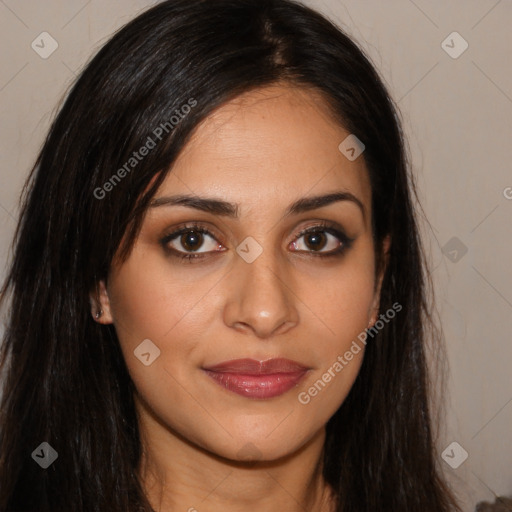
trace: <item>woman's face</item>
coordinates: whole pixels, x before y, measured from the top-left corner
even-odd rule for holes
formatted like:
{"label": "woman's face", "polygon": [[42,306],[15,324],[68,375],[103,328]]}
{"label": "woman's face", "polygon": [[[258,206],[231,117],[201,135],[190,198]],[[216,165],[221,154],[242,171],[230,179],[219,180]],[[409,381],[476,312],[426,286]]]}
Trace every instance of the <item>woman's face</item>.
{"label": "woman's face", "polygon": [[[362,363],[364,344],[358,353],[352,344],[377,316],[379,286],[374,281],[374,251],[371,228],[371,189],[363,157],[350,160],[337,147],[350,134],[328,118],[326,106],[311,92],[280,85],[252,91],[221,107],[199,126],[157,193],[143,223],[142,230],[127,261],[111,269],[106,288],[101,284],[102,323],[114,323],[128,368],[137,390],[136,402],[144,419],[158,424],[172,436],[232,460],[251,458],[272,460],[293,453],[319,433],[349,393]],[[266,375],[257,374],[258,362],[283,357],[308,370],[301,373],[291,366],[269,368]],[[254,367],[234,366],[210,373],[205,370],[224,362],[243,359],[256,360]],[[186,196],[217,201],[212,203],[171,204],[174,196]],[[313,204],[309,199],[339,193],[352,195],[345,199]],[[188,233],[172,236],[183,227],[190,228]],[[198,259],[179,258],[188,254],[200,255]],[[315,230],[319,232],[299,235],[304,229]],[[344,356],[353,347],[351,360]]]}

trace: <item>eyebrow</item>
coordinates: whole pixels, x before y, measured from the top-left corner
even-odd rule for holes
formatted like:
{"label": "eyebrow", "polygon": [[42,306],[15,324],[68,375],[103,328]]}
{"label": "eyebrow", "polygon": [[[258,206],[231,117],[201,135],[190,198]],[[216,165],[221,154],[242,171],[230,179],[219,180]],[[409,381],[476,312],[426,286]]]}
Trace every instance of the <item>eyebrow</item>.
{"label": "eyebrow", "polygon": [[[161,197],[153,200],[150,204],[151,208],[166,206],[182,206],[199,210],[221,216],[238,219],[239,217],[239,205],[215,198],[202,197],[194,195],[173,195],[175,196]],[[338,191],[326,194],[301,198],[290,205],[286,211],[284,217],[295,215],[330,205],[336,202],[344,201],[348,201],[357,205],[361,211],[364,220],[366,216],[365,208],[362,202],[355,196],[351,193],[346,191]]]}

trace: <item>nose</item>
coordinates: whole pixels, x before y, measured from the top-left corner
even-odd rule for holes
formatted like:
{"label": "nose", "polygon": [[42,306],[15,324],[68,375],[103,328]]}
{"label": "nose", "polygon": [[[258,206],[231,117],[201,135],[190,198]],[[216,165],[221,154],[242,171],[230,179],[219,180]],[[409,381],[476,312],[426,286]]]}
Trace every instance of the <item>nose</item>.
{"label": "nose", "polygon": [[299,320],[299,315],[296,307],[298,299],[293,291],[294,285],[291,273],[286,271],[284,262],[279,262],[274,259],[270,251],[264,251],[253,263],[248,263],[241,258],[237,258],[229,278],[229,291],[224,308],[224,321],[226,325],[243,333],[251,333],[263,339],[279,334],[283,334],[298,324]]}

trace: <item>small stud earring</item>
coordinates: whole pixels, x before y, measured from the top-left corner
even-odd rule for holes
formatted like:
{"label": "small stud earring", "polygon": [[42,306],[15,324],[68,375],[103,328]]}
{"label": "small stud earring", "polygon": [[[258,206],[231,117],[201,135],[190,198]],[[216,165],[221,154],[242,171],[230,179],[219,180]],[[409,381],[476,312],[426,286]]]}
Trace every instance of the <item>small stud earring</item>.
{"label": "small stud earring", "polygon": [[98,319],[102,316],[103,312],[104,311],[100,309],[100,310],[95,313],[95,318]]}
{"label": "small stud earring", "polygon": [[[370,321],[367,328],[370,328],[374,326],[376,322],[372,324],[372,323],[371,319]],[[378,311],[377,314],[378,316]]]}

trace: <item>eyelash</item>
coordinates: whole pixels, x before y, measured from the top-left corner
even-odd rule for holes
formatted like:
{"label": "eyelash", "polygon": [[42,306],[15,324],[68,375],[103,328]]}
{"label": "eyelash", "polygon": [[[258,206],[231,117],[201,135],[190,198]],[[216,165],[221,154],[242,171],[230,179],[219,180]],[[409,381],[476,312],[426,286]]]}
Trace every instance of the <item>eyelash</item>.
{"label": "eyelash", "polygon": [[[306,228],[296,235],[296,240],[307,234],[322,233],[326,232],[336,237],[342,244],[341,246],[336,249],[326,253],[311,251],[307,251],[315,257],[327,258],[339,256],[340,257],[350,248],[355,239],[349,237],[335,227],[335,224],[327,221],[322,221],[314,226]],[[216,240],[212,233],[206,228],[199,224],[193,223],[164,236],[160,242],[163,247],[170,256],[184,260],[189,260],[190,264],[194,260],[202,259],[208,256],[209,252],[201,253],[184,253],[182,254],[175,250],[168,247],[167,244],[183,234],[190,232],[195,232],[209,235]]]}

